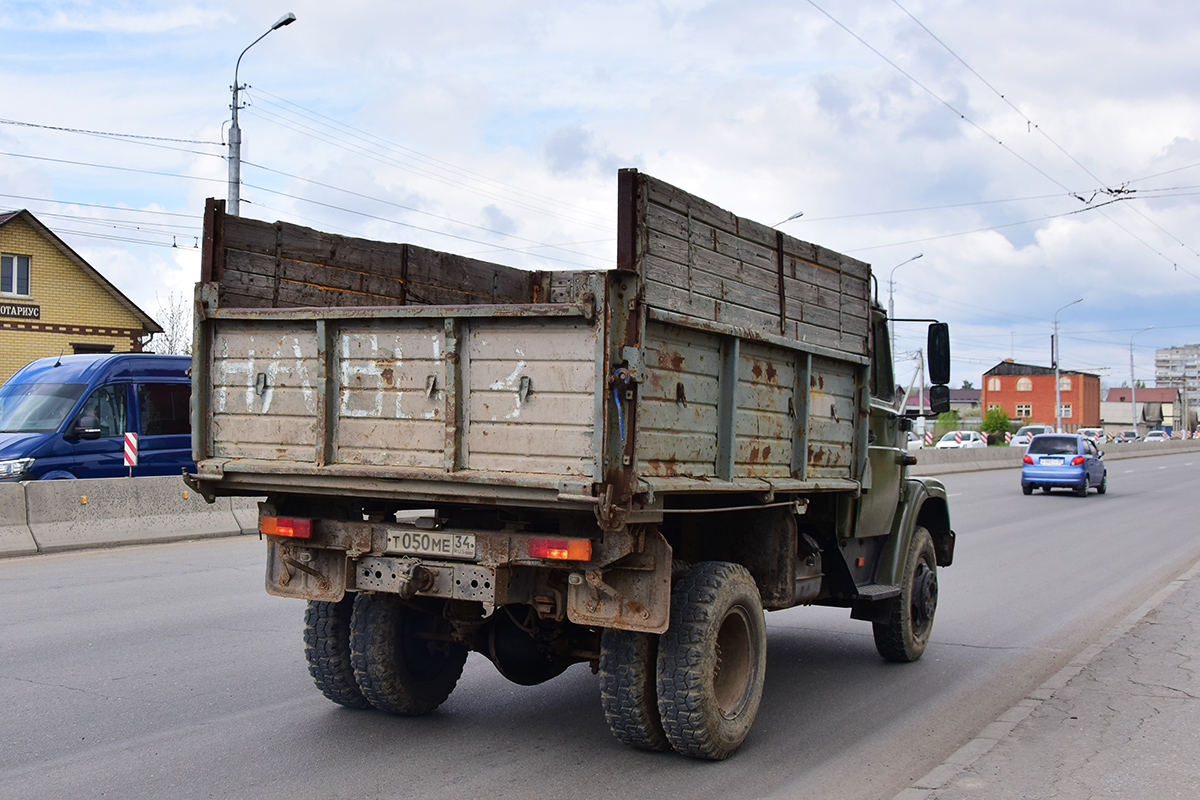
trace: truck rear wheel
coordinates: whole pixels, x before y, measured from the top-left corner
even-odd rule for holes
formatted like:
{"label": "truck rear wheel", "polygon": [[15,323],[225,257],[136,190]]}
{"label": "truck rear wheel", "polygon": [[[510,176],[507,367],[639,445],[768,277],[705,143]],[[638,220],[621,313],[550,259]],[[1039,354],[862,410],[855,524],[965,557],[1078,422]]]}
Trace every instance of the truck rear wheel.
{"label": "truck rear wheel", "polygon": [[889,601],[892,605],[887,622],[874,622],[873,629],[877,651],[884,659],[895,662],[911,662],[920,658],[926,648],[931,632],[938,596],[935,548],[929,532],[923,527],[917,527],[914,531],[905,563],[900,597]]}
{"label": "truck rear wheel", "polygon": [[365,698],[378,709],[397,714],[416,716],[431,712],[448,698],[460,677],[467,655],[467,648],[462,644],[434,639],[443,632],[442,617],[431,609],[418,608],[390,595],[360,594],[355,598],[350,635],[351,653],[355,678]]}
{"label": "truck rear wheel", "polygon": [[606,719],[615,737],[624,744],[643,750],[662,751],[672,748],[663,729],[657,701],[657,664],[659,635],[605,628],[601,637],[601,652],[599,669],[601,700]]}
{"label": "truck rear wheel", "polygon": [[765,623],[760,595],[752,577],[744,567],[730,562],[697,562],[676,583],[672,590],[670,623],[667,632],[660,637],[657,667],[659,709],[666,737],[676,751],[685,755],[713,760],[726,759],[738,749],[748,735],[760,704],[765,675],[766,649]]}
{"label": "truck rear wheel", "polygon": [[305,654],[311,676],[319,689],[329,700],[346,707],[360,709],[370,708],[371,704],[362,693],[356,681],[351,661],[350,628],[355,595],[347,594],[338,602],[309,601],[306,609],[304,634]]}

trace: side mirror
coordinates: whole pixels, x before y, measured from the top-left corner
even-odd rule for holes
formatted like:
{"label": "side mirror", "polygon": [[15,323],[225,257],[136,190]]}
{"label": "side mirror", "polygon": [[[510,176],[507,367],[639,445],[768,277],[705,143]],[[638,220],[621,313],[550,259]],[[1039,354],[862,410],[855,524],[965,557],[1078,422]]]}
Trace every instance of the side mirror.
{"label": "side mirror", "polygon": [[73,431],[75,437],[84,440],[93,440],[101,438],[102,430],[97,423],[95,417],[91,416],[81,416],[76,422]]}
{"label": "side mirror", "polygon": [[946,384],[932,385],[929,391],[931,411],[935,414],[941,414],[950,411],[950,389]]}
{"label": "side mirror", "polygon": [[927,345],[929,375],[931,384],[949,384],[951,368],[950,361],[950,341],[948,323],[934,323],[929,326]]}

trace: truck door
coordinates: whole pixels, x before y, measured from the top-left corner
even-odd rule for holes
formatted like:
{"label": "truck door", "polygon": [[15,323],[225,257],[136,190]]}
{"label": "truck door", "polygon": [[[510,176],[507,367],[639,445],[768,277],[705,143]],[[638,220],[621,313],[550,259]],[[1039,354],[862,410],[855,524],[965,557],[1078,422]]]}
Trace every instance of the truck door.
{"label": "truck door", "polygon": [[868,415],[867,458],[866,471],[863,477],[863,494],[859,501],[855,536],[862,537],[888,534],[898,505],[901,476],[901,458],[908,451],[894,406],[896,393],[886,319],[881,315],[873,315],[870,348],[872,358],[868,384],[870,403]]}

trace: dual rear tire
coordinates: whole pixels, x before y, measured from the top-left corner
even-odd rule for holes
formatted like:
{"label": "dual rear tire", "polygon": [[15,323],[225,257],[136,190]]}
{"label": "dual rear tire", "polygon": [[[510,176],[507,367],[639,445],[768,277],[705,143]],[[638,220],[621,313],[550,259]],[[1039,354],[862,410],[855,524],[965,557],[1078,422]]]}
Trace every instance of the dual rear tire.
{"label": "dual rear tire", "polygon": [[343,706],[358,709],[372,707],[395,714],[414,716],[430,713],[448,698],[460,677],[467,655],[467,647],[439,636],[442,620],[433,608],[423,608],[389,595],[355,594],[335,603],[310,601],[306,612],[305,653],[314,682],[327,698]]}
{"label": "dual rear tire", "polygon": [[726,562],[698,562],[677,580],[672,591],[671,616],[668,630],[660,636],[606,629],[601,640],[601,697],[607,721],[618,740],[643,750],[675,750],[684,755],[718,761],[735,753],[749,733],[761,701],[766,665],[766,634],[761,599],[754,580],[743,566]]}

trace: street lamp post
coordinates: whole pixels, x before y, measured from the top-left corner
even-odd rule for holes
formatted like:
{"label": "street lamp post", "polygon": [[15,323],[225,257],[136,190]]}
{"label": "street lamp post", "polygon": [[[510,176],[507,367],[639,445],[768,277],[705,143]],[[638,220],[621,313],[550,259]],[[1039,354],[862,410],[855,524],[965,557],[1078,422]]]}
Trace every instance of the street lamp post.
{"label": "street lamp post", "polygon": [[1058,314],[1066,308],[1083,301],[1082,297],[1060,308],[1055,312],[1054,319],[1053,351],[1052,355],[1054,363],[1055,373],[1055,396],[1056,400],[1055,417],[1056,421],[1055,432],[1061,432],[1061,395],[1058,339]]}
{"label": "street lamp post", "polygon": [[1132,426],[1135,434],[1139,435],[1138,430],[1137,410],[1136,401],[1136,384],[1134,372],[1134,346],[1133,341],[1136,336],[1149,330],[1153,329],[1154,326],[1149,326],[1131,335],[1130,341],[1130,377],[1131,399],[1131,416]]}
{"label": "street lamp post", "polygon": [[229,136],[228,151],[228,194],[227,213],[238,217],[240,208],[240,156],[241,134],[238,122],[239,100],[239,85],[238,74],[241,59],[247,51],[273,31],[290,24],[296,20],[295,14],[290,12],[279,19],[265,32],[242,51],[235,66],[235,78],[232,88],[232,119]]}
{"label": "street lamp post", "polygon": [[893,297],[894,293],[894,273],[900,267],[906,264],[923,257],[923,253],[920,253],[908,259],[893,267],[889,275],[888,290],[888,304],[889,336],[893,350],[895,346],[894,327],[893,319],[894,315]]}

